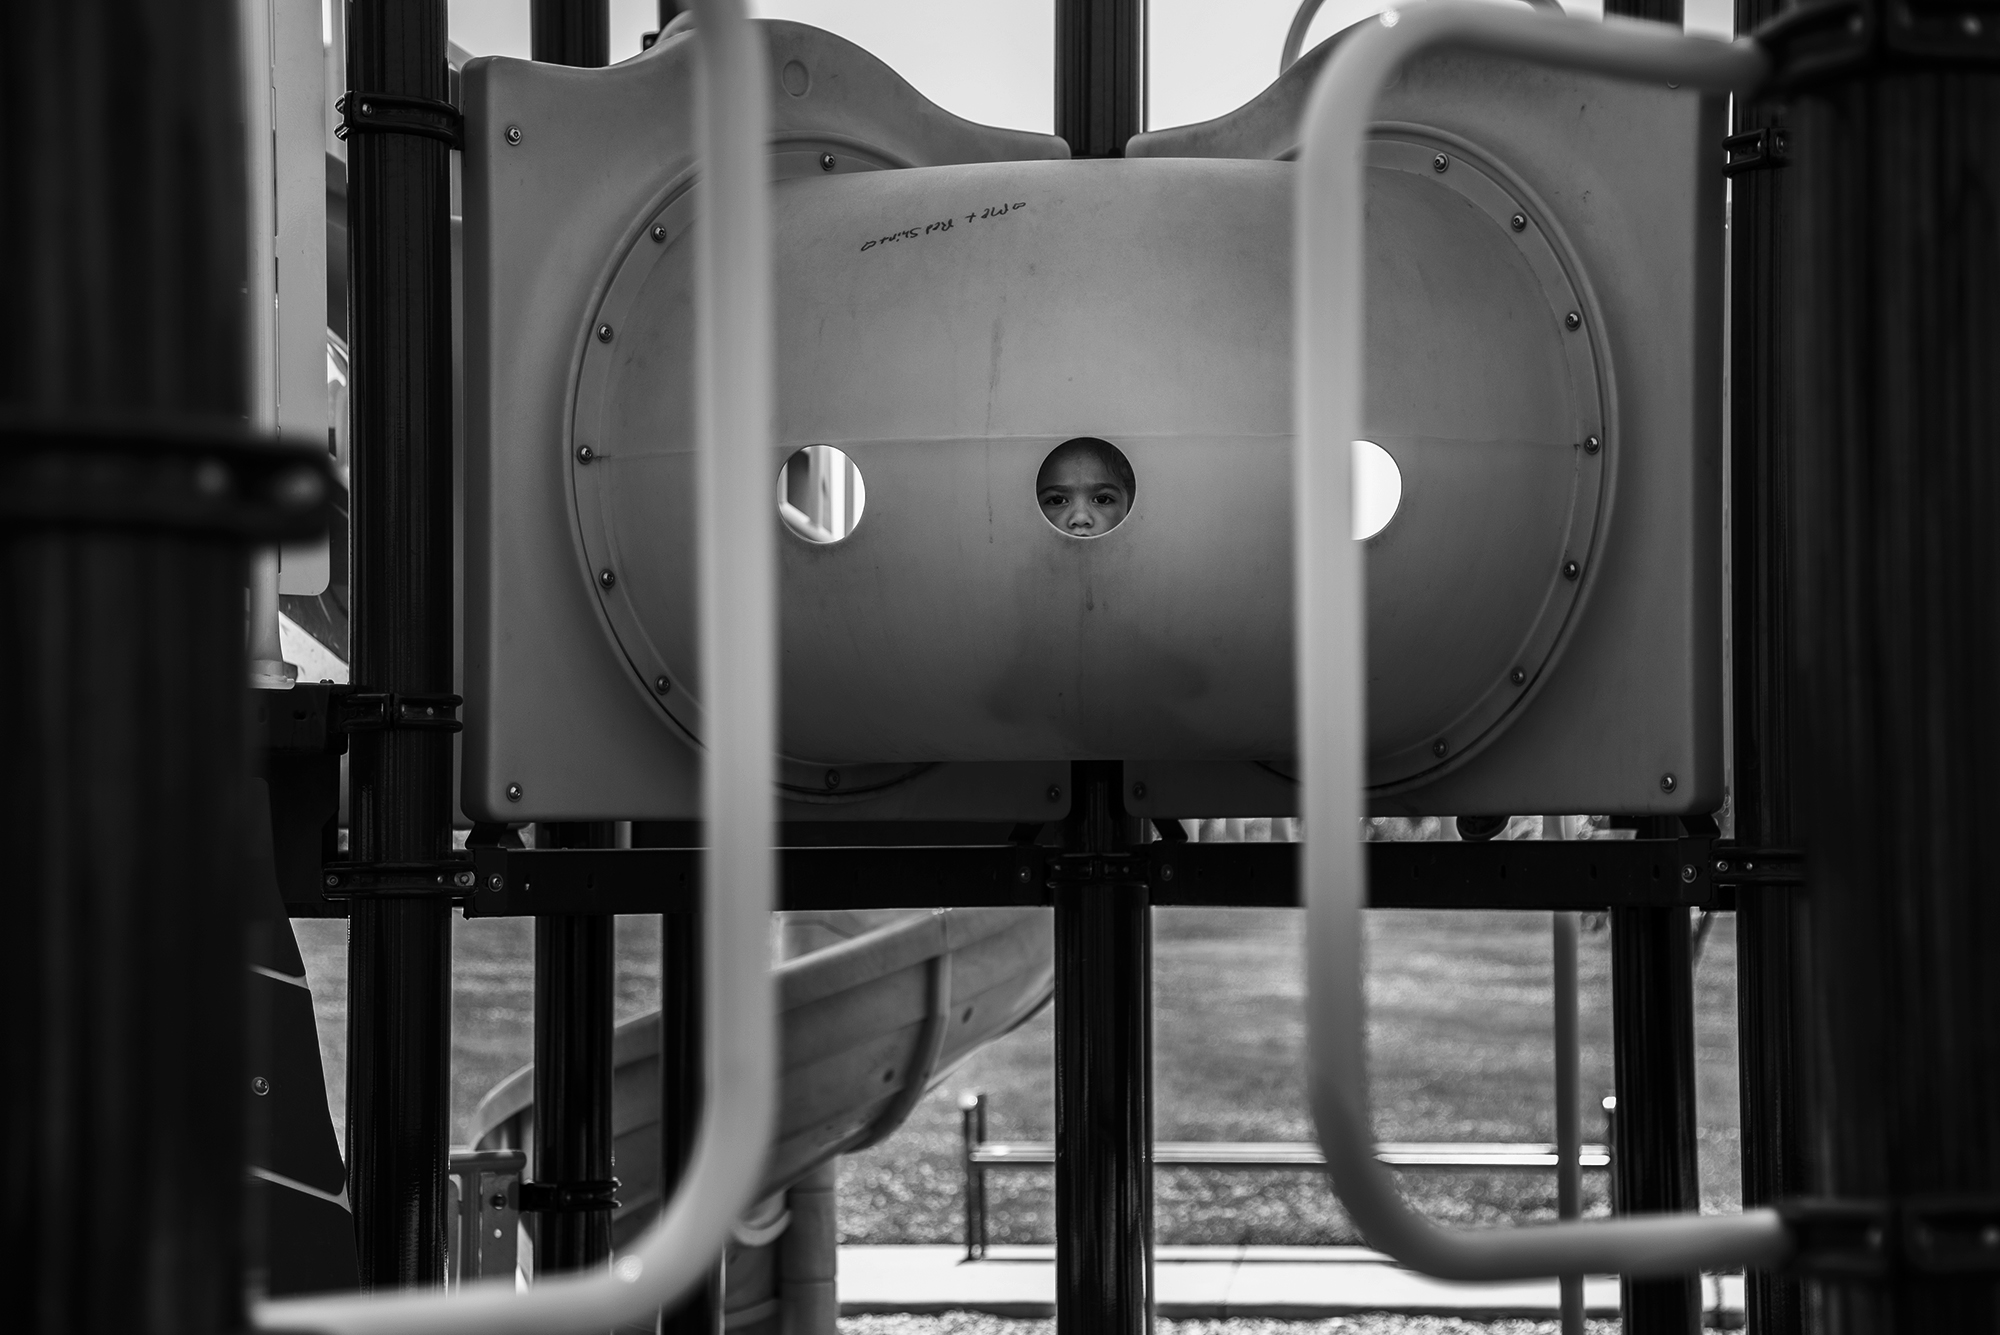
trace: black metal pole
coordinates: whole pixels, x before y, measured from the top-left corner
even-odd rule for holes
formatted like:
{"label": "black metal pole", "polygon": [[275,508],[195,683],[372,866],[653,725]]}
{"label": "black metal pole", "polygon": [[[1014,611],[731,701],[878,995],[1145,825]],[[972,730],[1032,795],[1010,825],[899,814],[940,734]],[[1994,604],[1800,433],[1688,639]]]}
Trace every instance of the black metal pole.
{"label": "black metal pole", "polygon": [[[370,690],[446,696],[453,688],[451,403],[452,375],[448,147],[434,138],[405,133],[360,133],[348,143],[350,409],[352,420],[352,680]],[[351,909],[349,947],[348,1148],[362,1285],[367,1289],[442,1283],[448,1144],[451,923],[447,898],[358,898]],[[390,729],[354,734],[350,755],[351,858],[360,863],[433,863],[451,852],[451,734],[436,730]],[[442,101],[448,98],[444,0],[350,0],[347,27],[350,89]]]}
{"label": "black metal pole", "polygon": [[1055,0],[1055,132],[1069,142],[1074,158],[1122,157],[1127,140],[1144,130],[1145,84],[1145,0]]}
{"label": "black metal pole", "polygon": [[1152,1329],[1151,930],[1149,892],[1143,880],[1119,876],[1114,858],[1135,843],[1137,822],[1123,814],[1121,765],[1083,762],[1073,767],[1071,815],[1064,828],[1067,864],[1087,873],[1088,879],[1060,881],[1055,889],[1056,1165],[1057,1327],[1060,1335],[1139,1335]]}
{"label": "black metal pole", "polygon": [[[1730,193],[1731,294],[1730,439],[1735,840],[1749,849],[1796,847],[1791,760],[1793,693],[1791,466],[1792,440],[1788,377],[1789,336],[1783,308],[1787,169],[1765,168],[1734,176]],[[1791,887],[1742,887],[1737,890],[1736,951],[1742,1201],[1745,1206],[1768,1205],[1807,1189],[1795,996],[1803,958],[1799,948],[1804,892]],[[1803,1286],[1790,1274],[1752,1270],[1745,1277],[1746,1326],[1753,1335],[1803,1335]],[[1782,133],[1780,104],[1738,100],[1731,129],[1737,134]],[[1736,0],[1735,30],[1748,33],[1780,11],[1778,0]]]}
{"label": "black metal pole", "polygon": [[531,57],[536,61],[591,68],[606,66],[609,53],[609,0],[530,0]]}
{"label": "black metal pole", "polygon": [[[1797,734],[1813,952],[1803,1011],[1814,1047],[1811,1181],[1816,1195],[1901,1208],[1881,1221],[1900,1253],[1879,1281],[1820,1279],[1810,1283],[1815,1324],[1834,1332],[1994,1331],[2000,1281],[1988,1239],[2000,1233],[2000,898],[1994,894],[1993,834],[2000,805],[2000,525],[2000,140],[2000,70],[1977,17],[1876,7],[1854,26],[1879,42],[1929,46],[1930,58],[1886,52],[1793,92],[1789,318],[1793,330],[1800,700]],[[1951,1200],[1967,1208],[1958,1218],[1923,1215]],[[1981,62],[1948,69],[1939,56]]]}
{"label": "black metal pole", "polygon": [[224,0],[141,6],[85,1],[0,7],[0,424],[0,806],[9,818],[8,865],[0,880],[6,959],[0,967],[0,1251],[8,1328],[29,1335],[189,1334],[244,1329],[246,867],[245,539],[278,537],[243,424],[249,408],[244,92],[235,3]]}

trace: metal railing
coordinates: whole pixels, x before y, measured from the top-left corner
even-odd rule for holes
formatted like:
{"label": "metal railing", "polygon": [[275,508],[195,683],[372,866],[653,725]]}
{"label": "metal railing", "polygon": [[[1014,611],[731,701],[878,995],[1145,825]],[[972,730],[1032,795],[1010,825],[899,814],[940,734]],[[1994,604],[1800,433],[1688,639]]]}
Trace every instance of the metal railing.
{"label": "metal railing", "polygon": [[1366,1079],[1362,909],[1366,901],[1365,863],[1353,833],[1363,812],[1366,630],[1362,546],[1324,516],[1351,513],[1351,442],[1359,433],[1363,339],[1364,149],[1374,104],[1385,85],[1411,56],[1440,47],[1467,49],[1600,74],[1718,93],[1753,90],[1765,79],[1770,62],[1757,43],[1687,38],[1662,25],[1614,19],[1595,22],[1457,0],[1431,0],[1405,10],[1387,10],[1340,44],[1308,102],[1297,195],[1294,402],[1297,428],[1295,510],[1298,688],[1303,787],[1309,1099],[1337,1194],[1368,1242],[1412,1268],[1452,1280],[1490,1280],[1600,1273],[1655,1275],[1778,1264],[1793,1251],[1791,1233],[1774,1209],[1711,1217],[1660,1215],[1482,1231],[1437,1228],[1411,1210],[1375,1153]]}
{"label": "metal railing", "polygon": [[702,883],[702,1014],[706,1096],[689,1165],[658,1220],[610,1270],[549,1276],[517,1295],[510,1275],[468,1282],[456,1290],[262,1301],[252,1315],[257,1329],[341,1335],[583,1335],[645,1320],[704,1280],[759,1183],[774,1124],[777,1054],[768,932],[775,897],[776,607],[770,482],[772,371],[771,254],[767,168],[767,63],[763,38],[747,19],[743,0],[697,0],[697,109],[701,172],[696,233],[696,396],[699,633],[708,722],[702,761],[707,847]]}

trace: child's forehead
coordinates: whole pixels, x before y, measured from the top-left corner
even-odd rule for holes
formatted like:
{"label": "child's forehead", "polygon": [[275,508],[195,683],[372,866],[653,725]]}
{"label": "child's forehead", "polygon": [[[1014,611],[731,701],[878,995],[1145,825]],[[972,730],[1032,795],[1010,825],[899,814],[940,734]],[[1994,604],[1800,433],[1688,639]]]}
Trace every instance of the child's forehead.
{"label": "child's forehead", "polygon": [[1092,483],[1118,483],[1116,472],[1109,461],[1097,450],[1079,450],[1066,453],[1051,461],[1050,480]]}

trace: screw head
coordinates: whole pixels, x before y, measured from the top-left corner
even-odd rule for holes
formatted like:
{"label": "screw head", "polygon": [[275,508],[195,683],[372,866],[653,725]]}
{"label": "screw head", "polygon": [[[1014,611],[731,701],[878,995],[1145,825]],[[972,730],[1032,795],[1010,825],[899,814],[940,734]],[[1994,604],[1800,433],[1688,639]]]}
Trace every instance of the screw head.
{"label": "screw head", "polygon": [[268,1095],[271,1089],[269,1080],[262,1076],[256,1076],[250,1081],[253,1094],[260,1097]]}
{"label": "screw head", "polygon": [[327,874],[325,878],[326,885],[330,888],[337,888],[341,882],[341,877],[337,874]]}
{"label": "screw head", "polygon": [[1143,800],[1146,796],[1148,791],[1146,784],[1142,782],[1138,782],[1133,785],[1132,791],[1134,798]]}
{"label": "screw head", "polygon": [[506,128],[504,137],[509,145],[519,145],[523,140],[523,131],[517,125],[511,125]]}
{"label": "screw head", "polygon": [[1583,445],[1586,454],[1593,455],[1599,453],[1601,446],[1600,438],[1594,435],[1590,435],[1585,438]]}
{"label": "screw head", "polygon": [[1676,777],[1672,773],[1662,774],[1659,783],[1661,790],[1665,793],[1673,793],[1677,787]]}
{"label": "screw head", "polygon": [[600,342],[608,343],[612,340],[614,331],[612,327],[607,323],[598,325],[596,335]]}
{"label": "screw head", "polygon": [[832,172],[836,165],[836,160],[833,154],[824,152],[819,156],[819,164],[823,172]]}
{"label": "screw head", "polygon": [[577,448],[575,453],[578,463],[586,465],[590,463],[595,459],[594,449],[586,444]]}
{"label": "screw head", "polygon": [[1580,565],[1573,560],[1565,562],[1562,568],[1564,578],[1573,581],[1580,577]]}
{"label": "screw head", "polygon": [[1060,801],[1061,797],[1061,790],[1059,785],[1051,784],[1046,791],[1046,798],[1051,804]]}
{"label": "screw head", "polygon": [[1027,883],[1031,881],[1032,877],[1032,869],[1027,866],[1022,866],[1017,869],[1016,876],[1018,881],[1022,883]]}
{"label": "screw head", "polygon": [[1578,330],[1582,324],[1580,313],[1572,311],[1565,315],[1564,322],[1566,329],[1573,331]]}
{"label": "screw head", "polygon": [[1718,859],[1714,865],[1714,871],[1718,874],[1726,874],[1730,869],[1730,863],[1726,860]]}
{"label": "screw head", "polygon": [[656,243],[664,243],[668,234],[664,225],[656,224],[650,230],[651,239]]}
{"label": "screw head", "polygon": [[522,799],[523,793],[522,787],[517,783],[511,783],[507,786],[506,793],[507,799],[512,802],[518,802]]}
{"label": "screw head", "polygon": [[494,1210],[503,1211],[507,1208],[507,1196],[503,1193],[496,1193],[491,1199],[491,1206]]}
{"label": "screw head", "polygon": [[470,889],[475,884],[476,875],[472,870],[466,870],[457,873],[454,878],[456,886],[463,889]]}
{"label": "screw head", "polygon": [[825,788],[829,791],[838,790],[843,779],[838,769],[830,769],[825,772],[824,779]]}
{"label": "screw head", "polygon": [[1510,227],[1516,232],[1523,232],[1527,225],[1527,219],[1523,213],[1517,212],[1510,217]]}
{"label": "screw head", "polygon": [[487,884],[488,890],[496,893],[504,889],[504,878],[501,874],[495,873],[489,876]]}
{"label": "screw head", "polygon": [[1684,884],[1692,884],[1697,880],[1698,874],[1697,869],[1691,864],[1685,864],[1681,870],[1681,879]]}
{"label": "screw head", "polygon": [[1169,863],[1161,864],[1160,871],[1160,877],[1163,882],[1170,882],[1174,880],[1175,873],[1173,865]]}
{"label": "screw head", "polygon": [[1434,756],[1440,758],[1446,757],[1448,750],[1448,742],[1444,739],[1438,739],[1433,745],[1431,749]]}
{"label": "screw head", "polygon": [[1445,173],[1450,165],[1450,158],[1445,154],[1441,152],[1434,155],[1431,165],[1436,173]]}
{"label": "screw head", "polygon": [[664,695],[670,692],[671,682],[667,675],[661,674],[654,680],[654,688],[658,694]]}
{"label": "screw head", "polygon": [[1516,666],[1509,674],[1510,683],[1516,686],[1524,685],[1526,678],[1526,674],[1524,669]]}
{"label": "screw head", "polygon": [[360,113],[364,116],[369,116],[373,114],[373,108],[371,103],[365,101],[360,104]]}
{"label": "screw head", "polygon": [[608,567],[599,572],[598,581],[603,588],[608,590],[616,584],[616,574]]}

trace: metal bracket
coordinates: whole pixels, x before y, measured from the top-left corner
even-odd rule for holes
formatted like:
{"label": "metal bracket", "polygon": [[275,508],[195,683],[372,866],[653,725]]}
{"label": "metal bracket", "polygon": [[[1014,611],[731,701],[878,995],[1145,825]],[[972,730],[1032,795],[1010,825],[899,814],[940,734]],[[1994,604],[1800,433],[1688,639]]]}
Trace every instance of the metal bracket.
{"label": "metal bracket", "polygon": [[1153,879],[1151,861],[1144,853],[1114,854],[1063,854],[1049,858],[1046,870],[1045,884],[1050,887],[1067,884],[1146,885]]}
{"label": "metal bracket", "polygon": [[619,1178],[551,1183],[521,1181],[518,1190],[519,1207],[522,1212],[548,1213],[582,1213],[613,1210],[622,1205],[616,1194],[620,1184]]}
{"label": "metal bracket", "polygon": [[347,732],[399,730],[461,731],[462,724],[455,715],[463,700],[456,694],[416,694],[389,692],[355,691],[340,701],[340,728]]}
{"label": "metal bracket", "polygon": [[1781,1203],[1778,1208],[1797,1242],[1792,1268],[1808,1273],[1883,1280],[1902,1270],[1934,1274],[2000,1273],[2000,1196],[1923,1196],[1899,1201],[1860,1201],[1833,1199],[1799,1199]]}
{"label": "metal bracket", "polygon": [[1875,70],[1991,68],[2000,64],[2000,19],[1980,0],[1812,0],[1786,10],[1759,26],[1751,36],[1772,55],[1772,73],[1766,93],[1781,93],[1838,78],[1850,78]]}
{"label": "metal bracket", "polygon": [[322,896],[327,899],[445,897],[459,903],[471,894],[477,876],[471,860],[460,857],[439,860],[365,863],[328,863],[323,867]]}
{"label": "metal bracket", "polygon": [[1778,127],[1761,127],[1729,136],[1723,142],[1725,153],[1724,175],[1731,178],[1748,172],[1783,168],[1789,166],[1789,150],[1788,131]]}
{"label": "metal bracket", "polygon": [[1796,849],[1749,847],[1718,841],[1711,845],[1710,880],[1719,887],[1754,887],[1765,886],[1796,887],[1804,885],[1804,854]]}
{"label": "metal bracket", "polygon": [[350,90],[335,102],[335,110],[343,113],[343,120],[335,130],[336,137],[344,142],[353,133],[402,133],[435,139],[455,150],[462,147],[463,117],[459,109],[448,102],[404,95],[354,91]]}

